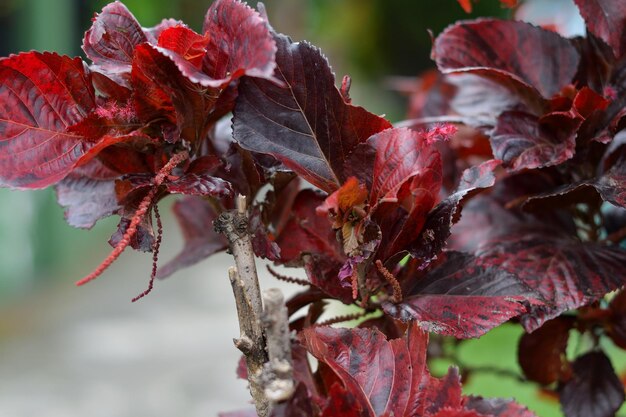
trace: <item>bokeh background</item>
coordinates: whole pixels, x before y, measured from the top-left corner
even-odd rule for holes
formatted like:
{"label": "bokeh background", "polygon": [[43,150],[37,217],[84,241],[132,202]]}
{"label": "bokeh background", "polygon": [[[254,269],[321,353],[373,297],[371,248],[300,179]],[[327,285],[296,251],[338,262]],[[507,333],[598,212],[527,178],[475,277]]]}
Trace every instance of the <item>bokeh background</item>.
{"label": "bokeh background", "polygon": [[[0,189],[0,417],[147,416],[217,416],[217,412],[247,407],[246,383],[235,378],[238,355],[231,342],[238,332],[232,295],[226,276],[229,256],[216,256],[157,284],[153,293],[134,305],[129,300],[147,286],[151,257],[129,251],[104,276],[82,288],[74,288],[73,282],[87,273],[109,253],[108,238],[115,229],[118,219],[105,219],[90,231],[73,229],[64,222],[62,209],[57,205],[53,190],[22,192]],[[297,40],[306,39],[323,48],[340,80],[342,74],[351,74],[353,101],[396,122],[406,113],[406,100],[389,88],[389,76],[413,77],[433,65],[429,58],[431,40],[427,28],[437,33],[456,20],[469,18],[453,0],[266,0],[266,7],[273,27]],[[82,33],[89,28],[91,17],[107,3],[101,0],[0,0],[0,56],[35,49],[81,56]],[[516,327],[505,325],[479,340],[467,343],[460,352],[460,361],[473,366],[497,366],[516,372],[516,343],[521,331]],[[467,393],[517,398],[544,417],[560,416],[557,401],[507,376],[487,373],[473,376],[464,387]],[[210,1],[188,0],[128,0],[124,2],[144,26],[152,26],[166,16],[180,19],[199,32]],[[181,247],[182,241],[176,224],[168,213],[164,216],[165,230],[162,260],[170,259]],[[470,17],[511,15],[494,0],[481,0]],[[561,6],[570,0],[534,0],[563,13]],[[575,15],[565,15],[564,25],[581,28]],[[616,368],[626,370],[626,360],[613,351]],[[264,276],[262,286],[276,286],[276,282]],[[436,371],[444,372],[448,363],[435,363]],[[161,213],[167,213],[172,201],[165,201]]]}

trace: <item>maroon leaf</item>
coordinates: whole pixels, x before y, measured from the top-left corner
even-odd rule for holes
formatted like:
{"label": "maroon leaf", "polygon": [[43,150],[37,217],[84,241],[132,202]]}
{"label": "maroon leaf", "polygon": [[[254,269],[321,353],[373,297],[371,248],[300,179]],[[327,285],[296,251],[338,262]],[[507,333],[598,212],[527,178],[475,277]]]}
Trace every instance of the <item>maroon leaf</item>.
{"label": "maroon leaf", "polygon": [[56,186],[57,200],[60,205],[65,208],[65,218],[70,226],[89,229],[94,226],[97,221],[114,213],[120,208],[116,195],[114,180],[119,177],[119,173],[107,168],[99,160],[92,160],[86,165],[76,169],[60,182]]}
{"label": "maroon leaf", "polygon": [[614,164],[608,171],[590,183],[598,192],[601,196],[603,200],[607,201],[616,206],[626,208],[626,148],[624,148]]}
{"label": "maroon leaf", "polygon": [[487,399],[479,397],[470,396],[465,403],[465,408],[479,412],[481,416],[506,417],[536,417],[536,415],[524,407],[512,401],[501,399]]}
{"label": "maroon leaf", "polygon": [[181,25],[168,28],[161,32],[158,39],[158,46],[173,51],[197,68],[201,67],[203,57],[206,53],[206,48],[210,38],[209,34],[201,35],[186,27]]}
{"label": "maroon leaf", "polygon": [[360,406],[356,401],[352,393],[338,383],[334,383],[331,387],[327,395],[328,399],[320,417],[363,417],[363,411]]}
{"label": "maroon leaf", "polygon": [[205,77],[199,81],[202,85],[223,87],[231,81],[244,75],[261,78],[273,79],[275,67],[276,44],[270,33],[268,24],[257,12],[238,0],[217,0],[211,5],[204,20],[203,33],[209,35],[210,41],[202,63],[203,70],[210,78]]}
{"label": "maroon leaf", "polygon": [[573,364],[573,377],[560,388],[560,400],[564,414],[570,417],[613,417],[624,401],[624,386],[615,373],[608,357],[601,351],[588,353],[578,358]]}
{"label": "maroon leaf", "polygon": [[[200,88],[181,74],[175,63],[170,57],[174,53],[166,49],[148,44],[143,44],[135,48],[132,70],[132,81],[135,92],[133,96],[138,115],[143,122],[148,123],[160,122],[165,123],[164,129],[176,130],[165,138],[171,142],[176,142],[181,138],[196,142],[205,137],[208,130],[207,122],[216,100],[215,91]],[[180,60],[185,60],[179,56]]]}
{"label": "maroon leaf", "polygon": [[88,58],[98,65],[106,69],[130,69],[135,47],[148,40],[137,20],[121,2],[116,1],[105,6],[100,14],[94,17],[92,26],[85,34],[83,42],[83,48]]}
{"label": "maroon leaf", "polygon": [[552,228],[532,229],[521,225],[517,230],[511,229],[507,233],[494,238],[485,243],[477,252],[480,264],[486,267],[495,266],[517,276],[523,282],[539,294],[546,303],[546,307],[534,308],[532,313],[522,318],[522,322],[527,331],[531,331],[539,327],[545,321],[556,316],[565,311],[586,305],[602,297],[607,293],[626,284],[626,271],[623,267],[626,261],[626,251],[616,247],[609,247],[593,243],[581,242],[574,238],[560,234]]}
{"label": "maroon leaf", "polygon": [[335,83],[334,76],[326,60],[319,50],[307,43],[292,43],[284,34],[275,36],[278,49],[276,57],[278,78],[285,83],[284,87],[262,79],[243,79],[239,88],[239,95],[234,112],[234,137],[244,148],[257,152],[271,154],[308,181],[330,194],[348,179],[343,166],[347,156],[357,144],[363,142],[370,136],[392,126],[386,120],[345,102]]}
{"label": "maroon leaf", "polygon": [[428,215],[421,232],[407,249],[413,257],[427,263],[437,256],[444,248],[451,233],[452,226],[460,219],[462,208],[466,201],[481,191],[492,186],[495,182],[494,170],[500,165],[501,161],[497,160],[491,160],[467,169],[463,172],[460,182],[456,191],[437,205]]}
{"label": "maroon leaf", "polygon": [[557,93],[561,88],[570,83],[576,73],[580,57],[577,51],[570,41],[553,32],[536,27],[524,22],[481,19],[481,20],[458,23],[450,27],[437,37],[433,49],[433,54],[440,70],[444,73],[465,72],[473,73],[491,78],[515,90],[520,90],[524,94],[532,96],[535,90],[547,98]]}
{"label": "maroon leaf", "polygon": [[532,333],[524,334],[521,338],[518,347],[518,361],[524,373],[528,379],[546,385],[557,381],[561,375],[564,368],[564,362],[566,359],[566,350],[569,338],[569,331],[574,326],[574,321],[567,317],[562,316],[546,322],[537,330]]}
{"label": "maroon leaf", "polygon": [[187,197],[175,203],[174,208],[174,212],[181,227],[185,243],[183,250],[173,259],[158,270],[158,278],[165,278],[178,270],[192,265],[219,251],[224,250],[227,246],[227,242],[223,236],[214,232],[212,222],[217,216],[210,204],[207,201],[197,197]]}
{"label": "maroon leaf", "polygon": [[576,133],[582,122],[581,118],[575,118],[565,114],[558,113],[550,114],[540,119],[530,114],[517,111],[508,111],[503,113],[498,117],[497,124],[490,139],[495,157],[501,159],[505,167],[512,171],[557,165],[571,158],[574,154],[576,143]]}
{"label": "maroon leaf", "polygon": [[386,340],[384,335],[377,330],[318,328],[305,329],[301,334],[302,340],[311,354],[331,368],[341,380],[346,388],[354,397],[357,404],[363,408],[363,415],[371,417],[385,415],[406,416],[423,415],[423,405],[420,400],[423,383],[428,383],[430,378],[426,365],[426,348],[428,341],[427,335],[415,327],[411,327],[407,339]]}
{"label": "maroon leaf", "polygon": [[166,184],[166,188],[170,193],[201,196],[224,197],[232,196],[233,192],[231,184],[227,181],[214,175],[221,162],[213,155],[207,155],[199,158],[192,162],[184,174],[177,178],[170,181]]}
{"label": "maroon leaf", "polygon": [[42,188],[57,182],[66,176],[81,160],[96,143],[88,141],[80,135],[68,132],[68,128],[84,119],[95,107],[95,94],[83,62],[79,59],[48,53],[28,52],[6,58],[0,60],[0,167],[0,185],[18,188]]}
{"label": "maroon leaf", "polygon": [[399,280],[414,282],[413,286],[408,288],[404,293],[405,297],[401,303],[384,302],[383,309],[389,314],[404,321],[416,320],[420,327],[428,331],[464,339],[477,337],[512,318],[527,312],[530,305],[541,305],[541,296],[514,275],[494,267],[481,267],[473,256],[456,252],[448,252],[444,262],[426,275],[418,279],[400,275]]}
{"label": "maroon leaf", "polygon": [[626,51],[626,4],[620,1],[612,0],[575,0],[580,12],[586,23],[586,26],[589,32],[601,39],[611,47],[616,58],[620,58]]}

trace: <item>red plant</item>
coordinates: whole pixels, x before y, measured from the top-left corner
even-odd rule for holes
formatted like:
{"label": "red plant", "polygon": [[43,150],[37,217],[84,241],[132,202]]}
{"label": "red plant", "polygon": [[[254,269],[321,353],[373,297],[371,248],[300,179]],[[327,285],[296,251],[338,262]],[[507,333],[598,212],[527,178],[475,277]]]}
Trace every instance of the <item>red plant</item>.
{"label": "red plant", "polygon": [[[235,208],[235,194],[249,197],[248,228],[255,254],[286,266],[305,267],[309,287],[286,303],[290,315],[308,306],[308,315],[290,322],[299,339],[292,344],[295,393],[273,407],[272,416],[533,416],[531,412],[511,402],[462,396],[456,369],[440,379],[430,376],[426,364],[427,332],[464,339],[478,337],[507,321],[519,322],[529,333],[520,340],[519,362],[528,380],[557,389],[567,417],[611,417],[624,401],[624,388],[599,344],[604,337],[626,347],[626,304],[623,290],[608,303],[606,296],[626,284],[626,187],[626,50],[624,43],[626,8],[619,0],[576,0],[588,28],[588,36],[569,39],[524,22],[487,19],[454,23],[434,40],[433,56],[440,72],[430,74],[402,128],[351,103],[348,76],[339,88],[325,56],[314,46],[272,31],[265,17],[237,0],[216,0],[208,10],[201,34],[172,19],[145,30],[119,1],[109,4],[95,17],[82,46],[91,63],[51,53],[28,52],[0,59],[0,185],[21,189],[55,186],[69,224],[88,229],[104,216],[120,215],[119,228],[110,241],[114,251],[95,271],[78,282],[79,286],[97,277],[128,247],[153,253],[155,264],[147,293],[155,276],[163,278],[230,246],[211,226],[218,215]],[[161,236],[158,202],[170,193],[185,195],[173,206],[187,243],[179,255],[157,272],[156,263]],[[382,314],[351,329],[334,329],[317,323],[329,298]],[[565,355],[571,330],[592,335],[594,348],[570,362]],[[232,134],[216,123],[232,113]],[[306,351],[319,360],[317,371],[311,370]],[[157,218],[157,238],[152,226],[152,211]]]}

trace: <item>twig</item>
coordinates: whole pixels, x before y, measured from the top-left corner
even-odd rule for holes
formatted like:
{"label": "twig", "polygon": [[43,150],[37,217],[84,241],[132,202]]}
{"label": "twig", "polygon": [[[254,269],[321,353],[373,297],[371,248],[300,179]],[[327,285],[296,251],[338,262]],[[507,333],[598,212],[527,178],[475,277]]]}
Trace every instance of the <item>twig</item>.
{"label": "twig", "polygon": [[224,234],[227,239],[237,267],[229,269],[229,277],[235,298],[240,328],[240,338],[235,340],[235,345],[245,355],[251,394],[259,417],[266,417],[269,413],[269,402],[265,394],[261,378],[264,364],[269,360],[265,348],[266,344],[261,323],[263,311],[260,291],[252,246],[248,226],[245,197],[240,195],[237,199],[237,209],[223,212],[214,222],[216,232]]}
{"label": "twig", "polygon": [[626,227],[623,228],[614,232],[607,236],[604,240],[605,242],[609,242],[617,244],[618,243],[625,239],[626,239]]}
{"label": "twig", "polygon": [[263,292],[263,299],[265,307],[262,319],[262,323],[265,330],[267,349],[269,360],[264,366],[263,381],[265,396],[272,402],[285,401],[291,397],[295,388],[293,377],[293,367],[291,353],[291,343],[287,310],[282,292],[276,288],[272,288]]}

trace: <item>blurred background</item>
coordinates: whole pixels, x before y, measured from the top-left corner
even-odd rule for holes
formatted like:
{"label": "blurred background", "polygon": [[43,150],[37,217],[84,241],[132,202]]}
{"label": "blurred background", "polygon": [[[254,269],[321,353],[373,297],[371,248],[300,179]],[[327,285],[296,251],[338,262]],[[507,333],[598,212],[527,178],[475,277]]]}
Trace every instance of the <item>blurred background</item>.
{"label": "blurred background", "polygon": [[[0,189],[0,417],[99,416],[217,416],[217,412],[245,408],[248,396],[245,382],[235,379],[238,355],[231,342],[238,332],[232,295],[225,273],[230,261],[227,255],[216,256],[163,282],[157,282],[153,293],[134,305],[129,301],[148,284],[151,256],[128,252],[97,281],[76,289],[72,282],[89,272],[109,253],[108,238],[115,229],[118,218],[105,219],[90,231],[73,229],[64,222],[62,209],[57,205],[53,190],[22,192]],[[429,58],[431,40],[427,28],[436,34],[456,20],[480,16],[508,17],[512,11],[501,8],[497,0],[483,0],[475,4],[474,12],[468,17],[454,0],[266,0],[266,7],[273,27],[297,40],[307,39],[323,49],[340,80],[343,74],[351,74],[353,101],[396,122],[406,114],[406,101],[388,88],[390,75],[413,77],[433,65]],[[107,3],[101,0],[0,0],[0,56],[30,50],[49,50],[71,55],[83,55],[79,45],[93,15]],[[513,379],[496,375],[482,375],[469,380],[465,391],[490,396],[516,397],[544,417],[560,416],[556,400],[540,394],[532,386],[522,386]],[[516,326],[504,326],[478,341],[469,342],[460,353],[466,363],[496,365],[515,371],[516,343],[521,331]],[[198,32],[210,1],[188,0],[125,0],[127,6],[144,26],[152,26],[167,16],[182,20]],[[165,229],[161,260],[171,259],[183,244],[178,228],[166,208],[173,201],[166,201],[163,206]],[[550,9],[564,1],[535,0]],[[564,23],[580,29],[580,21],[570,15]],[[435,364],[439,372],[444,372],[448,363]],[[262,286],[277,285],[265,276]],[[626,368],[626,360],[619,358],[621,369]]]}

